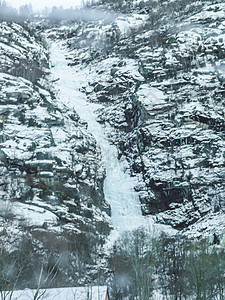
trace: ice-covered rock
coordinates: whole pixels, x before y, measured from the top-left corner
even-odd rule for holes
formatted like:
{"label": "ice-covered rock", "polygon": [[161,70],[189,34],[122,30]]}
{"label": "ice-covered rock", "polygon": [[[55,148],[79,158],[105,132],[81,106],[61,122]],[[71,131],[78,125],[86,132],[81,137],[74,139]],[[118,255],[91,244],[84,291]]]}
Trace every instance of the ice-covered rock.
{"label": "ice-covered rock", "polygon": [[[63,250],[56,245],[60,239],[68,246],[77,239],[81,239],[79,247],[83,247],[84,240],[89,239],[90,250],[92,246],[98,244],[100,239],[109,232],[109,220],[106,213],[111,213],[104,198],[103,187],[105,172],[101,162],[101,154],[94,138],[87,130],[87,124],[80,119],[76,112],[58,102],[53,80],[48,76],[49,70],[48,51],[44,45],[44,40],[37,35],[31,24],[19,25],[12,23],[0,22],[0,156],[0,228],[3,228],[0,239],[7,250],[12,248],[20,253],[30,251],[30,255],[40,263],[40,257],[53,253],[58,258]],[[32,244],[29,249],[23,247],[23,236]],[[67,282],[72,280],[76,274],[68,278],[68,270],[62,268]]]}
{"label": "ice-covered rock", "polygon": [[[143,18],[141,14],[136,28],[132,28],[132,21],[137,15],[119,17],[111,27],[111,32],[116,27],[117,32],[115,41],[108,41],[104,35],[97,35],[98,30],[102,33],[103,27],[92,23],[87,26],[89,32],[95,27],[96,35],[101,41],[101,52],[94,42],[89,49],[74,41],[83,39],[84,44],[88,42],[84,29],[77,31],[73,38],[66,41],[71,51],[69,61],[84,64],[87,81],[83,84],[84,90],[91,101],[100,101],[105,103],[105,108],[100,110],[98,120],[103,124],[109,124],[114,130],[109,132],[109,138],[120,148],[120,155],[125,155],[130,163],[131,172],[139,176],[140,184],[137,188],[144,214],[156,214],[159,221],[183,229],[207,216],[219,213],[224,214],[224,205],[222,200],[225,192],[223,185],[224,155],[224,141],[223,137],[224,127],[224,60],[225,56],[224,37],[225,32],[224,19],[224,4],[219,1],[216,5],[210,1],[185,4],[181,1],[164,1],[164,10],[158,3],[154,3],[154,10],[148,11],[149,1],[129,6],[130,11],[142,13],[145,9],[149,14],[149,19]],[[128,12],[127,7],[121,5],[120,10]],[[82,53],[82,59],[78,59],[78,53]],[[110,32],[110,24],[106,29]],[[126,21],[130,20],[129,26]]]}

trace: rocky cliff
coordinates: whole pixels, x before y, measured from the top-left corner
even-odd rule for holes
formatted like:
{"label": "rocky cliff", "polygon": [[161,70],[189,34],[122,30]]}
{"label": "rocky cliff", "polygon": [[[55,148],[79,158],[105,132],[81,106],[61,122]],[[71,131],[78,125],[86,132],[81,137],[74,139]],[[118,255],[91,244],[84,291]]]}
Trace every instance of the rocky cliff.
{"label": "rocky cliff", "polygon": [[[1,259],[5,257],[6,269],[12,264],[16,274],[22,274],[16,282],[20,288],[37,285],[34,278],[43,269],[46,274],[54,275],[54,286],[82,284],[101,277],[97,265],[102,258],[102,247],[110,229],[110,209],[105,202],[103,188],[105,172],[99,147],[78,114],[59,101],[57,91],[57,79],[51,76],[48,45],[44,33],[52,40],[62,40],[68,52],[67,61],[84,81],[82,91],[91,102],[101,103],[103,108],[98,111],[98,122],[105,126],[109,140],[117,146],[119,158],[128,160],[127,172],[136,178],[135,190],[139,197],[143,215],[153,215],[157,223],[170,225],[193,236],[224,232],[224,168],[225,164],[224,139],[225,121],[224,117],[225,73],[225,5],[222,1],[117,1],[102,0],[94,9],[95,18],[89,21],[69,21],[56,24],[37,22],[17,24],[13,22],[0,22],[0,196],[0,229]],[[102,267],[104,273],[107,265],[104,260]]]}
{"label": "rocky cliff", "polygon": [[65,284],[83,279],[84,268],[77,267],[76,263],[91,265],[96,257],[93,247],[99,247],[109,230],[109,222],[106,212],[110,213],[104,202],[103,187],[105,172],[101,162],[101,153],[93,137],[87,130],[87,124],[81,120],[77,114],[58,102],[53,80],[50,79],[49,58],[47,43],[42,34],[31,24],[24,23],[20,25],[12,22],[0,22],[0,29],[0,145],[0,240],[11,260],[10,264],[15,263],[17,272],[24,273],[18,281],[19,286],[23,288],[23,279],[26,286],[35,285],[34,274],[42,265],[46,271],[57,266],[57,277]]}
{"label": "rocky cliff", "polygon": [[[84,23],[74,22],[64,30],[63,36],[71,52],[68,58],[68,64],[82,68],[87,80],[83,90],[91,101],[104,103],[105,108],[100,111],[98,119],[103,125],[110,125],[109,137],[119,148],[119,155],[128,158],[131,173],[139,178],[139,183],[136,187],[142,206],[143,215],[154,214],[159,222],[169,224],[178,229],[194,228],[194,230],[205,231],[217,230],[221,232],[224,226],[221,220],[224,214],[224,137],[225,121],[224,117],[225,73],[225,5],[220,1],[160,1],[122,2],[103,1],[99,8],[105,10],[119,10],[121,14],[113,17],[113,22],[104,21]],[[61,38],[62,29],[53,34]]]}

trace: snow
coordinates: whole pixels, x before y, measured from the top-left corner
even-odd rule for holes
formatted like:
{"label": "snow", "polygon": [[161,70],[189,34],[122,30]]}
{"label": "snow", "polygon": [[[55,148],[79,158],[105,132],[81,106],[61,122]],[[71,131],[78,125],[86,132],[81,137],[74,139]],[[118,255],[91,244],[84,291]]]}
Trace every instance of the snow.
{"label": "snow", "polygon": [[[144,81],[144,77],[140,74],[138,69],[139,69],[138,63],[133,59],[124,59],[125,66],[120,67],[118,74],[121,74],[121,76],[126,73],[127,76],[129,76],[138,81]],[[105,64],[105,61],[104,62]]]}
{"label": "snow", "polygon": [[12,209],[14,214],[19,218],[25,219],[28,224],[29,225],[42,226],[45,222],[55,224],[57,223],[57,219],[56,215],[49,211],[44,208],[29,204],[16,202],[14,204]]}
{"label": "snow", "polygon": [[[54,66],[52,73],[53,78],[59,79],[57,82],[59,91],[57,101],[68,107],[71,111],[75,110],[81,118],[88,123],[88,129],[94,137],[101,150],[103,164],[106,169],[106,178],[104,182],[104,189],[105,199],[109,202],[111,209],[111,218],[114,229],[111,233],[106,244],[107,249],[122,231],[131,230],[141,227],[155,234],[164,230],[173,235],[175,231],[169,226],[160,225],[156,224],[153,216],[144,217],[142,214],[138,194],[134,189],[137,184],[137,178],[130,176],[126,171],[127,167],[126,163],[118,160],[118,153],[116,147],[108,142],[106,135],[107,128],[103,128],[96,120],[97,115],[96,110],[104,107],[99,104],[89,102],[85,95],[80,91],[82,87],[82,83],[89,81],[94,81],[95,77],[94,72],[91,74],[87,74],[85,69],[83,73],[78,67],[69,67],[65,58],[68,54],[67,50],[60,44],[56,43],[52,43],[51,52],[51,59]],[[151,87],[148,91],[149,95],[154,95],[156,102],[164,102],[164,94],[159,90]],[[126,66],[127,70],[131,66],[130,73],[136,73],[136,66],[133,65],[133,61],[131,59]],[[101,62],[104,66],[105,61]]]}
{"label": "snow", "polygon": [[132,32],[132,29],[136,29],[143,25],[148,18],[148,15],[134,14],[133,15],[120,17],[115,20],[116,25],[118,26],[122,36],[125,37],[129,36]]}
{"label": "snow", "polygon": [[[79,287],[65,288],[49,289],[45,289],[47,290],[41,289],[38,293],[38,299],[43,300],[74,300],[72,299],[81,300],[88,300],[86,299],[95,300],[106,300],[107,291],[107,287],[105,286],[95,286],[91,287]],[[6,296],[6,300],[18,300],[16,299],[23,300],[27,300],[34,299],[34,296],[36,292],[36,290],[24,289],[26,290],[20,291],[14,291],[11,298]]]}
{"label": "snow", "polygon": [[88,102],[85,96],[78,90],[81,88],[80,83],[82,79],[80,74],[76,72],[76,69],[68,66],[65,57],[67,53],[63,50],[56,43],[52,45],[51,54],[52,60],[55,67],[52,72],[54,77],[59,79],[59,90],[58,101],[62,101],[72,111],[74,108],[81,118],[87,121],[89,130],[95,138],[102,151],[102,159],[106,169],[106,179],[104,183],[104,191],[106,200],[110,203],[112,215],[112,222],[115,228],[120,231],[127,230],[141,226],[146,222],[142,215],[137,193],[134,192],[135,180],[126,173],[124,172],[124,168],[117,158],[117,151],[116,147],[110,144],[106,138],[103,127],[96,121],[96,110],[101,107],[101,105]]}
{"label": "snow", "polygon": [[143,104],[147,106],[153,106],[166,103],[164,99],[165,99],[165,97],[164,93],[160,90],[154,87],[152,87],[146,84],[142,84],[144,85],[141,85],[137,93],[138,97],[139,97],[139,101]]}
{"label": "snow", "polygon": [[21,52],[20,51],[15,49],[16,48],[12,48],[12,47],[0,42],[0,53],[4,54],[6,52],[10,52],[12,54],[17,55],[21,55]]}
{"label": "snow", "polygon": [[161,300],[165,299],[163,295],[158,291],[153,291],[152,299],[157,300]]}
{"label": "snow", "polygon": [[[45,56],[44,50],[42,46],[40,44],[36,43],[35,39],[33,37],[29,38],[29,37],[24,29],[19,25],[14,23],[9,26],[4,22],[3,21],[0,25],[1,37],[0,36],[1,41],[5,42],[5,43],[9,42],[9,45],[5,45],[1,44],[0,49],[9,52],[7,53],[12,55],[16,60],[19,56],[19,58],[31,58],[30,56],[34,54],[34,53],[37,54],[40,59],[44,58]],[[8,39],[4,39],[5,35],[10,37]]]}
{"label": "snow", "polygon": [[[113,65],[117,65],[120,61],[120,59],[116,57],[111,57],[104,59],[98,63],[98,74],[96,74],[96,69],[92,70],[89,75],[91,79],[95,82],[96,78],[100,78],[100,82],[104,84],[104,83],[108,84],[112,78],[110,75],[110,71]],[[118,68],[117,75],[121,77],[122,79],[123,75],[125,75],[130,77],[138,81],[144,81],[144,77],[140,74],[139,70],[138,62],[133,59],[129,59],[125,58],[121,61],[123,62],[123,66]],[[86,81],[84,77],[82,81],[82,77],[81,76],[80,81],[86,82]],[[86,68],[85,71],[87,71]],[[88,87],[91,88],[93,87]]]}
{"label": "snow", "polygon": [[217,213],[211,213],[209,214],[205,217],[194,224],[190,226],[184,234],[186,237],[191,238],[196,237],[194,238],[202,237],[202,233],[204,230],[204,236],[212,237],[212,233],[216,233],[216,234],[224,237],[224,229],[225,223],[224,214],[219,212]]}
{"label": "snow", "polygon": [[224,19],[225,17],[225,4],[221,3],[218,6],[217,4],[208,6],[207,5],[206,9],[199,13],[191,17],[190,18],[191,21],[200,20],[215,20]]}
{"label": "snow", "polygon": [[62,143],[66,141],[68,137],[65,131],[64,130],[57,127],[53,127],[55,128],[51,128],[51,131],[55,142],[60,143]]}

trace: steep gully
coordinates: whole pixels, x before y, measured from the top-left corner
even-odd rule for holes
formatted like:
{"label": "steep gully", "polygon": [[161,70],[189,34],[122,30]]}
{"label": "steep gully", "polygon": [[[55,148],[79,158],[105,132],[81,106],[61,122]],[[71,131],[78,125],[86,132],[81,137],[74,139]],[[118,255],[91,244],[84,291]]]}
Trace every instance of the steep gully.
{"label": "steep gully", "polygon": [[100,146],[102,155],[102,161],[106,169],[106,178],[104,184],[104,190],[105,198],[109,203],[111,207],[111,214],[112,224],[114,228],[114,232],[118,233],[127,230],[131,230],[140,227],[151,228],[154,222],[153,218],[142,216],[138,197],[134,190],[135,183],[135,179],[125,172],[124,164],[117,159],[117,150],[115,146],[109,143],[106,137],[104,128],[96,120],[96,110],[102,107],[102,105],[94,103],[88,102],[85,95],[80,90],[81,86],[82,76],[77,68],[68,66],[66,59],[67,50],[60,44],[55,42],[51,46],[51,61],[53,65],[52,72],[53,77],[58,80],[57,82],[59,91],[58,96],[58,100],[72,110],[74,109],[83,120],[87,122],[89,131],[95,138],[98,145]]}

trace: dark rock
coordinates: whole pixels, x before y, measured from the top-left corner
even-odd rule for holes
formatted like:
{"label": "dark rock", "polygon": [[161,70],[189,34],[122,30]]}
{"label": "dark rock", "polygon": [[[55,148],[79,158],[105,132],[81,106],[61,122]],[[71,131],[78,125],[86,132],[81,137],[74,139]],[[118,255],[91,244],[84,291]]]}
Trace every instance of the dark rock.
{"label": "dark rock", "polygon": [[8,164],[8,158],[4,151],[0,150],[0,160],[1,164],[2,164],[7,166]]}

